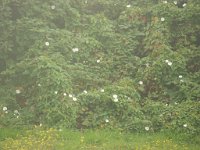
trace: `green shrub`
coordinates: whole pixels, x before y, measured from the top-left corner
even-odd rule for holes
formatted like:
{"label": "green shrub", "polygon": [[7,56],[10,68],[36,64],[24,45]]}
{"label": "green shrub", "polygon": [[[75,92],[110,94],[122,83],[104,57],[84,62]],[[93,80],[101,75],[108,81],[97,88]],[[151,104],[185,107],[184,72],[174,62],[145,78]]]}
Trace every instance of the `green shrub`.
{"label": "green shrub", "polygon": [[191,101],[187,101],[179,103],[179,102],[172,103],[166,104],[159,102],[158,102],[147,100],[144,107],[142,109],[147,119],[151,121],[152,123],[152,128],[156,131],[160,131],[164,130],[173,131],[179,134],[183,134],[186,137],[194,138],[198,136],[200,131],[198,127],[200,122],[199,112],[199,108],[200,106],[199,102]]}
{"label": "green shrub", "polygon": [[[199,117],[197,112],[187,112],[195,115],[186,128],[182,131],[180,126],[190,119],[184,115],[184,110],[192,109],[197,107],[193,103],[198,102],[200,95],[200,76],[199,25],[199,2],[195,0],[188,1],[183,5],[181,0],[177,0],[177,4],[171,1],[144,1],[96,0],[76,1],[72,0],[44,1],[2,0],[0,7],[0,51],[0,126],[10,126],[39,125],[86,128],[98,128],[102,127],[141,132],[146,130],[157,131],[168,128],[174,130],[178,128],[183,132],[193,135],[197,130]],[[16,116],[12,113],[16,110],[20,113]],[[8,107],[7,113],[1,108]],[[175,113],[181,114],[181,120]],[[101,93],[101,87],[106,91]],[[177,105],[173,103],[179,103],[181,108]],[[182,108],[182,104],[187,105]]]}
{"label": "green shrub", "polygon": [[80,102],[79,100],[80,109],[77,120],[78,126],[80,128],[107,128],[117,128],[121,130],[138,131],[143,131],[145,127],[150,125],[149,121],[145,120],[145,117],[140,108],[139,102],[140,98],[139,94],[134,89],[134,84],[130,79],[126,79],[118,82],[118,83],[110,86],[106,86],[102,89],[93,92],[93,91],[86,94],[84,93],[79,96]]}

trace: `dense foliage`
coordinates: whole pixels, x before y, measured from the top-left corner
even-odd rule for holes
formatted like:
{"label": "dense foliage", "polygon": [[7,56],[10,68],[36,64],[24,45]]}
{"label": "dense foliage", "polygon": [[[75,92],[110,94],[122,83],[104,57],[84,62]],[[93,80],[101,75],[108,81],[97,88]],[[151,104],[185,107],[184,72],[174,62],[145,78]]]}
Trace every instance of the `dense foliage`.
{"label": "dense foliage", "polygon": [[122,130],[142,132],[147,131],[158,131],[164,129],[169,129],[192,134],[199,134],[200,117],[199,113],[200,107],[200,47],[200,1],[194,0],[161,1],[157,0],[137,0],[133,1],[127,0],[59,0],[55,1],[49,0],[0,0],[0,10],[0,84],[0,127],[9,126],[39,125],[80,128],[117,128]]}

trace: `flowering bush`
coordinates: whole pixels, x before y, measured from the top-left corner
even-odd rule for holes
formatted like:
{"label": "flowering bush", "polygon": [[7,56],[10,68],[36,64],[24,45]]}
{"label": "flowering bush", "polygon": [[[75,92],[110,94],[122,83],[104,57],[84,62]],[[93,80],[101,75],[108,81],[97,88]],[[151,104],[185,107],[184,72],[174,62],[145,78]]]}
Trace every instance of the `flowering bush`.
{"label": "flowering bush", "polygon": [[151,124],[147,121],[145,121],[145,117],[140,109],[140,107],[139,103],[140,97],[138,93],[134,89],[134,84],[130,82],[132,81],[127,79],[125,80],[119,81],[118,83],[110,86],[106,86],[102,91],[102,89],[86,94],[84,93],[79,96],[79,102],[78,100],[80,106],[79,113],[77,120],[78,126],[80,128],[98,128],[96,127],[104,128],[102,127],[111,128],[116,128],[124,130],[131,130],[135,131],[144,130],[145,125]]}
{"label": "flowering bush", "polygon": [[[1,16],[0,57],[0,93],[1,97],[0,104],[0,126],[25,125],[38,125],[86,128],[95,128],[100,127],[119,128],[123,130],[144,131],[158,131],[164,128],[177,129],[181,132],[194,133],[198,125],[198,113],[194,111],[191,115],[196,114],[190,119],[184,115],[184,111],[196,107],[200,97],[200,75],[199,26],[199,1],[191,0],[186,3],[180,0],[176,1],[146,1],[136,0],[131,2],[116,0],[96,0],[90,1],[58,0],[56,3],[52,1],[21,1],[3,0],[0,9]],[[177,110],[182,119],[174,115]],[[176,109],[175,103],[180,104],[181,108]],[[183,125],[192,130],[182,130]],[[189,121],[191,123],[183,123]]]}
{"label": "flowering bush", "polygon": [[[154,131],[169,130],[170,130],[177,133],[181,133],[189,139],[189,138],[193,138],[198,137],[199,133],[200,132],[198,127],[200,122],[198,112],[200,106],[199,102],[190,101],[180,102],[175,102],[167,104],[164,104],[160,102],[156,102],[148,100],[145,104],[145,105],[142,109],[147,119],[151,121],[152,125]],[[196,142],[198,141],[197,139]]]}

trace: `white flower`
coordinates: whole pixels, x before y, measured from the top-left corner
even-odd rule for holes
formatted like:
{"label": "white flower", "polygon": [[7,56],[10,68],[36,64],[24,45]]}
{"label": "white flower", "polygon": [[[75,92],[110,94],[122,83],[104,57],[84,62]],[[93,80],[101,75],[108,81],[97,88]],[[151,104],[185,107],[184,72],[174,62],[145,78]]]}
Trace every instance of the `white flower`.
{"label": "white flower", "polygon": [[105,122],[108,123],[110,121],[107,119],[105,119]]}
{"label": "white flower", "polygon": [[65,96],[68,94],[64,93],[62,94]]}
{"label": "white flower", "polygon": [[142,85],[143,85],[143,81],[139,81],[139,84]]}
{"label": "white flower", "polygon": [[163,1],[163,3],[167,4],[167,1]]}
{"label": "white flower", "polygon": [[187,127],[187,124],[184,124],[183,127]]}
{"label": "white flower", "polygon": [[7,111],[7,107],[3,107],[3,111]]}
{"label": "white flower", "polygon": [[149,131],[149,127],[145,127],[145,130],[148,131]]}
{"label": "white flower", "polygon": [[147,66],[145,67],[149,67],[149,63],[144,64]]}
{"label": "white flower", "polygon": [[174,1],[174,4],[177,5],[177,1]]}
{"label": "white flower", "polygon": [[56,94],[58,94],[58,91],[53,92]]}
{"label": "white flower", "polygon": [[69,94],[69,97],[72,98],[74,96],[71,94]]}
{"label": "white flower", "polygon": [[41,128],[42,124],[41,122],[39,126],[40,126]]}
{"label": "white flower", "polygon": [[53,11],[55,9],[55,5],[52,5],[51,8]]}
{"label": "white flower", "polygon": [[87,91],[86,90],[82,91],[86,94],[87,94]]}
{"label": "white flower", "polygon": [[100,60],[98,58],[97,63],[100,63]]}
{"label": "white flower", "polygon": [[73,101],[77,101],[77,98],[75,97],[73,97]]}
{"label": "white flower", "polygon": [[183,76],[181,75],[179,75],[179,78],[183,78]]}
{"label": "white flower", "polygon": [[38,86],[41,87],[41,84],[39,82]]}
{"label": "white flower", "polygon": [[117,99],[118,97],[115,93],[113,96],[114,99]]}
{"label": "white flower", "polygon": [[21,92],[18,88],[16,91],[16,94],[20,94]]}
{"label": "white flower", "polygon": [[166,63],[170,62],[168,61],[170,60],[165,60]]}
{"label": "white flower", "polygon": [[168,65],[171,66],[172,64],[172,62],[168,62]]}
{"label": "white flower", "polygon": [[102,92],[104,92],[104,89],[99,90]]}
{"label": "white flower", "polygon": [[8,112],[9,111],[5,111],[6,115]]}
{"label": "white flower", "polygon": [[18,118],[19,118],[19,116],[15,117]]}
{"label": "white flower", "polygon": [[18,110],[14,110],[15,115],[16,114],[19,114]]}
{"label": "white flower", "polygon": [[181,78],[180,82],[184,82],[183,78],[182,80]]}
{"label": "white flower", "polygon": [[78,52],[80,50],[77,48],[73,48],[72,51],[74,52]]}
{"label": "white flower", "polygon": [[187,4],[185,3],[181,6],[185,7]]}
{"label": "white flower", "polygon": [[87,2],[89,1],[85,0],[85,4],[89,3]]}
{"label": "white flower", "polygon": [[45,42],[45,45],[48,46],[49,46],[49,42]]}
{"label": "white flower", "polygon": [[161,20],[162,22],[166,20],[165,19],[164,17],[161,17]]}
{"label": "white flower", "polygon": [[125,7],[129,8],[131,7],[131,6],[130,4]]}
{"label": "white flower", "polygon": [[168,106],[168,104],[165,104],[165,106]]}
{"label": "white flower", "polygon": [[112,101],[117,102],[118,102],[118,99],[116,98]]}

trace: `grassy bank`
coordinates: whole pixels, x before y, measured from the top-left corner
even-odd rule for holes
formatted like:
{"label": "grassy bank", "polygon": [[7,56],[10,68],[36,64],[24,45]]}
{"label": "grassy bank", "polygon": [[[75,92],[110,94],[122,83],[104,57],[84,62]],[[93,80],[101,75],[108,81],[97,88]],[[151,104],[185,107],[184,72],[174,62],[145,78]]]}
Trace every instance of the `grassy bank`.
{"label": "grassy bank", "polygon": [[10,150],[14,149],[25,150],[41,150],[45,149],[52,150],[109,150],[143,150],[182,150],[186,149],[191,150],[199,150],[200,144],[196,143],[192,143],[192,141],[184,140],[181,135],[173,134],[168,132],[168,133],[164,132],[154,133],[122,133],[118,131],[100,130],[86,130],[84,131],[66,130],[44,129],[38,128],[31,130],[27,131],[20,129],[0,129],[0,149],[5,150],[9,149]]}

